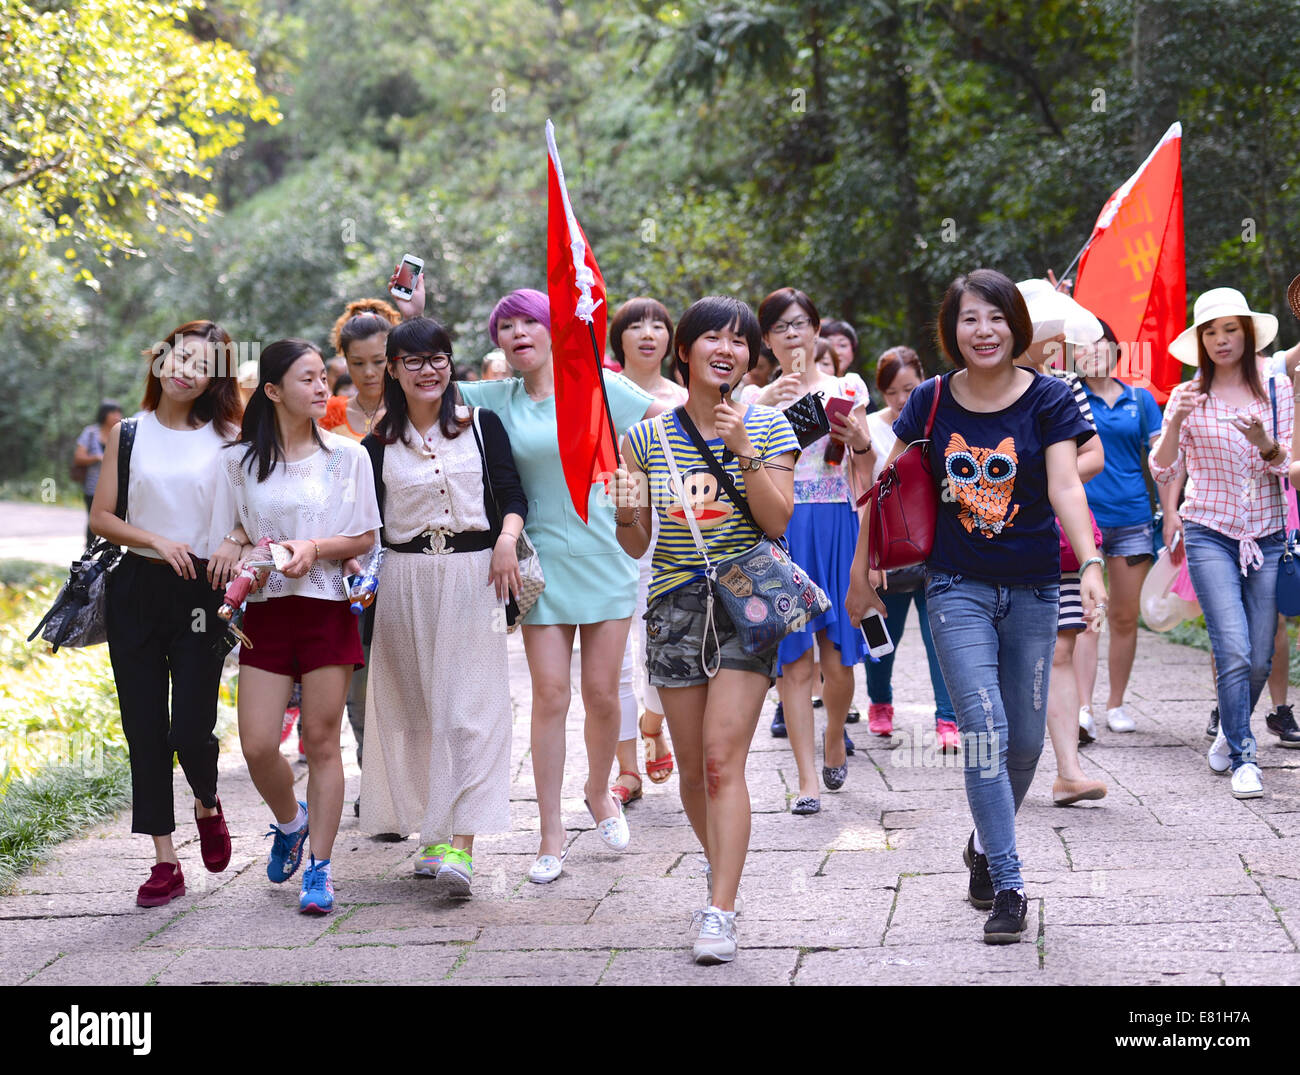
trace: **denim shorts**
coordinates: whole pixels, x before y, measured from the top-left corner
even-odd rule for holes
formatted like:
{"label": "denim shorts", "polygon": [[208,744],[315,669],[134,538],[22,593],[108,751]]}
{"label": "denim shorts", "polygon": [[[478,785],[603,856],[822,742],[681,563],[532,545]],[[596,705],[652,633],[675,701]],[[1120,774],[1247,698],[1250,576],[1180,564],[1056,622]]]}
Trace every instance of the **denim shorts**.
{"label": "denim shorts", "polygon": [[1152,523],[1147,523],[1113,527],[1099,527],[1102,535],[1102,555],[1109,557],[1126,557],[1131,566],[1145,558],[1154,559],[1154,535]]}
{"label": "denim shorts", "polygon": [[[644,617],[646,625],[646,672],[649,683],[659,689],[702,685],[708,682],[701,656],[706,620],[707,582],[701,579],[676,588],[660,596],[651,603]],[[714,619],[722,668],[756,672],[768,678],[769,686],[774,684],[778,646],[757,655],[747,652],[741,645],[736,631],[721,601],[714,599]],[[711,632],[705,653],[712,668],[715,659]]]}

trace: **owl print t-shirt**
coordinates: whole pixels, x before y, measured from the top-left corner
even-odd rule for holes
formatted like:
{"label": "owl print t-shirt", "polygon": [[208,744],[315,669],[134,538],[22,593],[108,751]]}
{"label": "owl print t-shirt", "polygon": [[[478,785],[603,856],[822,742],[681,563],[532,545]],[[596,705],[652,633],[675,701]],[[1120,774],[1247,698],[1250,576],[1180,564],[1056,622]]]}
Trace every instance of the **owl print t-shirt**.
{"label": "owl print t-shirt", "polygon": [[[1056,378],[1029,371],[1034,376],[1031,384],[1015,402],[1001,411],[984,413],[965,410],[951,395],[950,374],[943,378],[940,403],[932,432],[931,463],[940,501],[929,569],[1004,584],[1044,584],[1059,579],[1059,539],[1053,510],[1048,497],[1046,447],[1071,438],[1081,445],[1096,433],[1081,413],[1068,384]],[[893,428],[904,444],[922,437],[933,396],[929,384],[913,391]]]}

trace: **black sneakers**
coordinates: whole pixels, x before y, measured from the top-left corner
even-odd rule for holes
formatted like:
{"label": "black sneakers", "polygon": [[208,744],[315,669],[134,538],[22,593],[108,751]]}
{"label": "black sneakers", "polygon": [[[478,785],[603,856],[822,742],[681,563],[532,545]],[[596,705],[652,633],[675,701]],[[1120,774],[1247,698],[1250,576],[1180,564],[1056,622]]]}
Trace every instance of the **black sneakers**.
{"label": "black sneakers", "polygon": [[985,910],[993,907],[995,896],[988,866],[988,861],[985,855],[974,851],[974,831],[971,836],[963,853],[963,860],[970,871],[968,894],[969,901],[976,909]]}
{"label": "black sneakers", "polygon": [[1292,706],[1287,704],[1282,704],[1277,707],[1276,711],[1268,714],[1265,721],[1268,731],[1280,739],[1279,745],[1288,748],[1300,748],[1300,729],[1293,715]]}
{"label": "black sneakers", "polygon": [[1021,891],[1010,889],[997,891],[993,901],[993,913],[984,925],[984,940],[986,944],[1007,944],[1019,942],[1021,933],[1024,929],[1028,908],[1028,900]]}
{"label": "black sneakers", "polygon": [[1219,731],[1220,716],[1218,707],[1212,708],[1210,719],[1206,729],[1206,737],[1212,739],[1216,739]]}

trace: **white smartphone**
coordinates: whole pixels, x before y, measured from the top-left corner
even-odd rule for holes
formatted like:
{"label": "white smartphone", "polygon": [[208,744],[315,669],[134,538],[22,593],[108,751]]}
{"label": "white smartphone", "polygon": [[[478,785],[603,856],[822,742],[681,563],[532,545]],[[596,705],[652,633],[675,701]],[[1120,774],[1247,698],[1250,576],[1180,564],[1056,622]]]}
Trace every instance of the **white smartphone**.
{"label": "white smartphone", "polygon": [[422,259],[406,252],[403,256],[396,281],[390,289],[390,293],[396,298],[407,300],[412,297],[416,279],[423,271],[424,263]]}
{"label": "white smartphone", "polygon": [[882,657],[892,652],[895,648],[886,626],[884,618],[877,610],[871,610],[862,619],[860,628],[867,645],[869,655],[874,658]]}

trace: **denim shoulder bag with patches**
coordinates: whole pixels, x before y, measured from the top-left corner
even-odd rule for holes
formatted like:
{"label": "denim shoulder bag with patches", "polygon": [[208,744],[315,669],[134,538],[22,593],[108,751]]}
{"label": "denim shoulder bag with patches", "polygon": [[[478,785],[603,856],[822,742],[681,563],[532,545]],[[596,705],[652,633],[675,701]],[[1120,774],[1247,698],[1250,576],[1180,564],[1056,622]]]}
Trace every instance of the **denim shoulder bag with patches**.
{"label": "denim shoulder bag with patches", "polygon": [[[665,415],[656,416],[653,424],[692,537],[704,561],[707,582],[706,620],[701,643],[701,664],[710,679],[719,671],[721,658],[715,623],[715,591],[735,629],[742,647],[750,654],[767,653],[785,637],[832,608],[826,595],[790,557],[784,543],[772,542],[755,521],[746,501],[697,430],[684,408],[678,408],[675,413],[682,427],[730,499],[759,535],[757,543],[744,552],[714,561],[710,557],[684,487],[665,427]],[[712,665],[706,651],[711,635],[714,651]]]}

